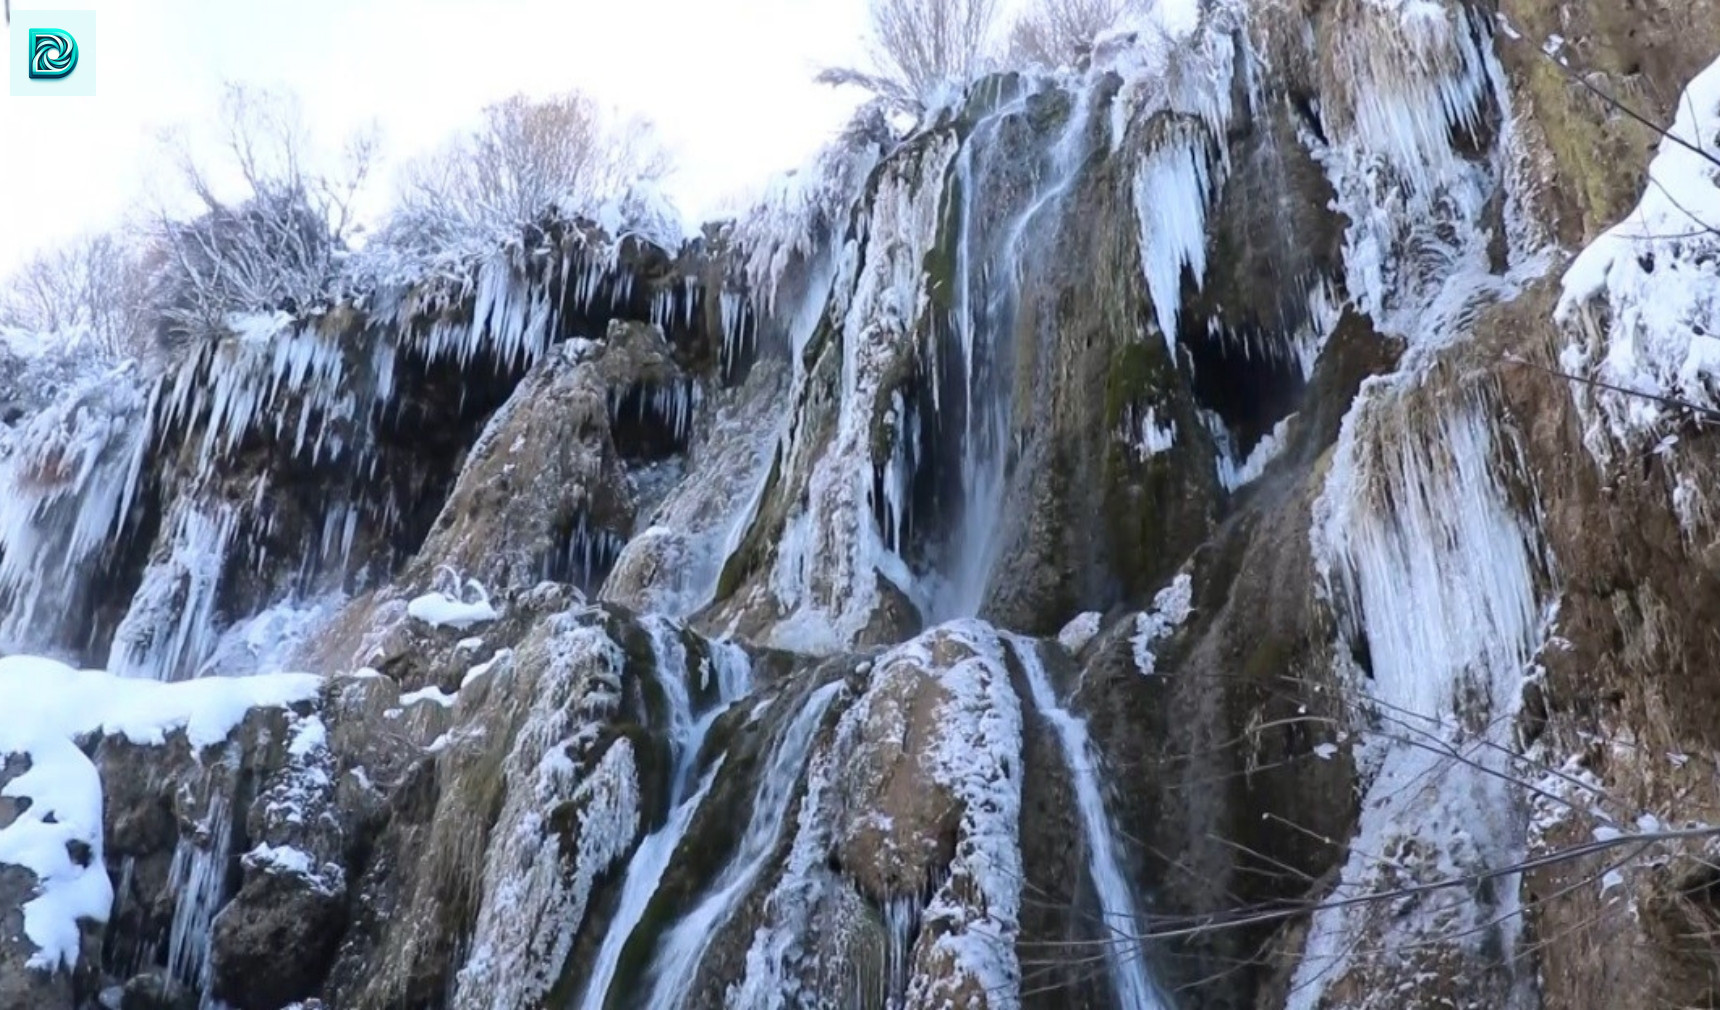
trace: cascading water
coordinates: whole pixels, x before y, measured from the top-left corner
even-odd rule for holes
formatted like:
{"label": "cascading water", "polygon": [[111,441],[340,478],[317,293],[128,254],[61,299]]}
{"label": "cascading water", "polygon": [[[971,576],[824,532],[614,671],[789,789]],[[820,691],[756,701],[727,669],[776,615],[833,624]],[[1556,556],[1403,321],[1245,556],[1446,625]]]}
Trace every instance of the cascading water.
{"label": "cascading water", "polygon": [[733,858],[693,909],[670,930],[659,945],[648,976],[653,981],[645,1007],[649,1010],[680,1010],[699,965],[719,929],[727,922],[742,899],[748,894],[776,848],[793,797],[824,716],[845,686],[840,680],[813,691],[779,738],[765,765],[752,805],[752,813]]}
{"label": "cascading water", "polygon": [[[670,800],[670,814],[664,825],[641,842],[627,868],[617,909],[610,923],[579,1010],[603,1010],[628,940],[643,918],[665,872],[723,764],[721,756],[694,784],[698,758],[710,729],[720,715],[751,688],[751,664],[745,652],[728,642],[713,642],[705,680],[715,673],[717,701],[695,720],[684,679],[677,690],[670,685],[671,677],[661,678],[672,708],[670,721],[674,761]],[[660,670],[685,669],[685,652],[676,626],[660,617],[646,618]],[[679,667],[666,666],[665,662],[678,654],[682,661]]]}
{"label": "cascading water", "polygon": [[1114,828],[1105,807],[1097,769],[1102,765],[1084,722],[1059,702],[1034,640],[1013,636],[1006,636],[1023,669],[1035,707],[1053,728],[1073,783],[1076,803],[1087,847],[1089,871],[1100,903],[1106,967],[1121,1010],[1167,1010],[1172,1005],[1153,979],[1137,937],[1145,924],[1135,900],[1131,883],[1120,858]]}
{"label": "cascading water", "polygon": [[[1018,170],[1010,162],[1008,146],[996,139],[1009,120],[1026,115],[1031,101],[1047,99],[1043,91],[1012,101],[981,121],[955,161],[955,186],[960,197],[959,232],[955,240],[955,289],[949,336],[958,346],[966,422],[960,452],[961,503],[956,528],[948,543],[949,566],[941,575],[942,585],[931,594],[931,620],[938,621],[979,614],[994,566],[1007,542],[1005,503],[1014,467],[1012,430],[1021,293],[1026,288],[1025,273],[1034,267],[1027,241],[1033,235],[1035,248],[1046,248],[1063,220],[1055,211],[1073,189],[1085,161],[1092,96],[1088,88],[1076,88],[1061,134],[1036,160],[1024,205],[1001,219],[991,208],[976,207],[976,195],[988,173]],[[982,192],[1009,191],[1005,186],[987,185]]]}

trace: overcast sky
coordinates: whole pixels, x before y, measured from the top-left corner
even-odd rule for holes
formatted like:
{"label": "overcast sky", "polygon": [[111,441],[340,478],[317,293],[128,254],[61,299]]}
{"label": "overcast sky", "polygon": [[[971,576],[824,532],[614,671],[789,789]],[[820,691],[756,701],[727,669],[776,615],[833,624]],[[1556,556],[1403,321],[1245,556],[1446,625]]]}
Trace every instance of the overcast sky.
{"label": "overcast sky", "polygon": [[678,172],[667,186],[684,209],[695,215],[776,172],[797,165],[845,120],[857,97],[810,83],[818,67],[860,59],[864,0],[466,0],[12,0],[15,9],[96,10],[99,66],[97,98],[0,98],[0,275],[33,250],[115,221],[167,184],[157,139],[162,128],[211,122],[223,80],[295,91],[314,139],[334,147],[367,121],[380,122],[386,155],[384,183],[401,160],[441,143],[475,118],[482,106],[516,92],[539,95],[580,87],[605,105],[650,118],[677,155]]}

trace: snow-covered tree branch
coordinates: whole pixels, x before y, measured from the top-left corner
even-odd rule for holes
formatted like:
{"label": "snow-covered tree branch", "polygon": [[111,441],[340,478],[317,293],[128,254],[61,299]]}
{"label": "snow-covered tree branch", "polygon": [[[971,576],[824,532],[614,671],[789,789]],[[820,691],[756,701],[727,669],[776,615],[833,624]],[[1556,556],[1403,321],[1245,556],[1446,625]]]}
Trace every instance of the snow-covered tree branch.
{"label": "snow-covered tree branch", "polygon": [[455,242],[462,237],[495,238],[534,221],[552,208],[578,213],[623,193],[630,185],[658,180],[668,173],[671,161],[650,124],[639,119],[619,120],[605,114],[593,100],[577,91],[539,100],[518,95],[486,108],[481,126],[407,168],[401,204],[389,222],[389,241],[414,246]]}
{"label": "snow-covered tree branch", "polygon": [[[199,158],[183,140],[173,147],[185,183],[203,210],[189,221],[160,210],[152,227],[148,302],[156,316],[159,337],[169,340],[220,333],[233,313],[296,310],[324,298],[334,280],[354,223],[353,202],[371,174],[379,144],[375,130],[361,132],[348,143],[340,169],[325,174],[309,165],[310,146],[292,97],[230,84],[222,101],[221,144],[226,164]],[[240,197],[224,198],[213,168],[237,176]]]}
{"label": "snow-covered tree branch", "polygon": [[853,84],[865,88],[899,108],[914,109],[923,105],[941,87],[953,83],[961,86],[980,74],[993,62],[997,48],[998,0],[870,0],[868,51],[870,68],[830,68],[817,75],[820,82],[833,85]]}

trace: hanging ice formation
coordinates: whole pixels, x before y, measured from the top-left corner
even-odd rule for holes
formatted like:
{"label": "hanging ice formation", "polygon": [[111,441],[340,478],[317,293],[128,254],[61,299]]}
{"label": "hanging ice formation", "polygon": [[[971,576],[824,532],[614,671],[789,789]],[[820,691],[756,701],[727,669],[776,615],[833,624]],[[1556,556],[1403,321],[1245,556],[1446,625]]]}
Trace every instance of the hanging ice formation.
{"label": "hanging ice formation", "polygon": [[115,674],[173,681],[196,675],[196,665],[212,653],[216,628],[217,590],[234,534],[235,509],[222,505],[210,516],[188,507],[173,517],[169,557],[146,568],[143,580],[116,632],[106,668]]}
{"label": "hanging ice formation", "polygon": [[589,592],[596,592],[621,554],[627,541],[615,532],[590,525],[589,517],[581,511],[573,520],[567,530],[563,547],[544,561],[542,576],[546,580],[572,583]]}
{"label": "hanging ice formation", "polygon": [[702,398],[701,389],[694,379],[683,379],[660,382],[643,379],[622,389],[611,389],[608,394],[608,405],[612,432],[624,457],[631,459],[653,459],[685,451],[691,438],[693,420]]}
{"label": "hanging ice formation", "polygon": [[[137,676],[188,676],[208,657],[223,613],[239,619],[284,597],[306,597],[384,578],[419,546],[437,503],[454,482],[456,453],[552,343],[574,336],[601,338],[610,318],[659,319],[672,342],[702,340],[707,312],[719,318],[724,355],[736,363],[748,352],[754,314],[742,293],[706,285],[697,247],[658,248],[647,236],[668,233],[653,227],[612,240],[589,224],[571,220],[551,227],[531,245],[510,245],[421,278],[380,275],[350,301],[294,319],[283,313],[232,316],[227,338],[193,346],[151,385],[128,376],[106,379],[31,420],[0,467],[0,647],[111,660]],[[684,451],[703,391],[691,382],[621,394],[615,407]],[[613,535],[575,530],[559,569],[577,570],[594,588],[622,546]]]}
{"label": "hanging ice formation", "polygon": [[210,941],[213,919],[228,896],[226,890],[233,835],[232,812],[233,798],[218,776],[211,776],[205,815],[193,836],[180,838],[169,871],[171,892],[174,896],[174,908],[166,963],[175,981],[198,995],[200,1010],[213,1008]]}
{"label": "hanging ice formation", "polygon": [[143,423],[148,408],[132,375],[103,376],[36,416],[20,433],[9,456],[0,460],[0,652],[22,651],[29,644],[64,653],[84,647],[95,629],[79,629],[72,618],[109,602],[100,597],[111,585],[105,574],[125,545],[136,519],[132,511],[143,489],[148,442]]}

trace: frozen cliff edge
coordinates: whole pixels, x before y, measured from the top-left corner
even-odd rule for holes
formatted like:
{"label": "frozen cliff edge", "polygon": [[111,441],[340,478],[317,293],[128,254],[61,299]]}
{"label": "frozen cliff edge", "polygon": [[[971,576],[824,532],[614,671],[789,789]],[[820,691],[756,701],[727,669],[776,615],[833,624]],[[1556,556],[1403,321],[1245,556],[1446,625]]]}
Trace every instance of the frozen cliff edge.
{"label": "frozen cliff edge", "polygon": [[287,707],[315,700],[322,678],[304,674],[279,674],[236,679],[212,678],[174,685],[124,678],[101,671],[79,671],[48,659],[13,656],[0,659],[0,749],[7,777],[0,794],[6,802],[7,822],[0,830],[0,866],[19,866],[35,876],[35,896],[23,905],[23,933],[34,951],[25,963],[28,968],[69,972],[80,962],[85,923],[105,923],[115,897],[104,863],[104,807],[101,778],[82,746],[92,737],[115,736],[143,746],[159,746],[172,734],[180,734],[197,750],[223,744],[253,709]]}

